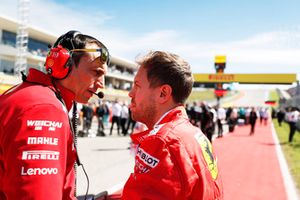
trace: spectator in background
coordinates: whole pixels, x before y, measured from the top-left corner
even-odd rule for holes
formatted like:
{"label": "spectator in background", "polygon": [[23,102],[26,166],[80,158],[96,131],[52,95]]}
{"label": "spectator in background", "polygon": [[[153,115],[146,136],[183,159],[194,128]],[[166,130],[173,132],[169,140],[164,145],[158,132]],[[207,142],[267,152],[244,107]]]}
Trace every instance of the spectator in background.
{"label": "spectator in background", "polygon": [[120,122],[121,124],[122,133],[125,137],[127,134],[127,130],[126,125],[128,120],[129,114],[128,107],[126,102],[123,102],[123,103],[121,111],[121,117],[120,121],[121,120]]}
{"label": "spectator in background", "polygon": [[92,103],[88,103],[87,105],[83,105],[82,109],[81,110],[83,114],[82,113],[83,119],[83,130],[82,130],[84,134],[84,135],[81,136],[88,136],[89,134],[89,132],[91,128],[92,123],[92,119],[94,115],[94,111],[92,105],[93,107]]}
{"label": "spectator in background", "polygon": [[200,115],[198,107],[196,100],[194,103],[193,101],[193,104],[190,109],[190,122],[195,126],[199,127]]}
{"label": "spectator in background", "polygon": [[225,122],[226,116],[226,112],[224,108],[220,107],[218,107],[217,112],[217,119],[218,133],[218,137],[222,137],[223,135],[223,123]]}
{"label": "spectator in background", "polygon": [[244,112],[246,112],[244,107],[240,107],[238,113],[238,117],[239,119],[243,119],[244,121],[245,124],[246,115],[245,117],[246,113]]}
{"label": "spectator in background", "polygon": [[259,111],[259,116],[260,124],[263,124],[264,108],[260,108]]}
{"label": "spectator in background", "polygon": [[227,114],[226,112],[226,116],[229,115],[228,121],[229,131],[230,132],[234,132],[235,127],[237,122],[238,114],[237,109],[235,108],[229,108]]}
{"label": "spectator in background", "polygon": [[232,107],[228,107],[226,111],[226,120],[228,121],[232,111]]}
{"label": "spectator in background", "polygon": [[294,135],[296,131],[296,123],[298,122],[299,118],[299,109],[295,107],[291,107],[289,110],[288,115],[287,113],[288,117],[288,121],[290,129],[289,136],[289,142],[291,143],[293,140]]}
{"label": "spectator in background", "polygon": [[119,136],[120,134],[120,127],[121,113],[122,107],[118,101],[118,99],[116,99],[113,104],[112,107],[112,121],[110,131],[110,135],[112,135],[113,128],[115,123],[116,123],[117,127],[117,132]]}
{"label": "spectator in background", "polygon": [[202,132],[206,135],[210,142],[212,142],[212,137],[215,130],[215,123],[214,119],[216,119],[216,115],[212,108],[205,102],[201,102],[201,111],[202,109],[201,116],[201,128]]}
{"label": "spectator in background", "polygon": [[269,117],[269,113],[268,108],[263,108],[263,110],[262,115],[263,113],[262,117],[264,125],[267,125]]}
{"label": "spectator in background", "polygon": [[247,107],[245,113],[245,125],[249,124],[249,120],[251,109],[252,111],[251,107]]}
{"label": "spectator in background", "polygon": [[282,123],[285,117],[285,112],[283,108],[280,108],[277,114],[277,120],[280,127],[282,126]]}
{"label": "spectator in background", "polygon": [[104,114],[108,112],[108,108],[106,104],[104,104],[104,102],[99,101],[99,104],[97,108],[96,109],[96,115],[98,120],[98,124],[97,135],[100,136],[105,136],[104,118]]}
{"label": "spectator in background", "polygon": [[108,128],[109,123],[110,109],[111,105],[109,101],[105,101],[104,99],[103,103],[105,106],[105,111],[103,117],[104,127],[107,128]]}
{"label": "spectator in background", "polygon": [[254,107],[253,107],[250,113],[249,118],[249,122],[251,127],[250,134],[251,135],[253,135],[254,134],[256,121],[258,117],[257,118],[257,113]]}

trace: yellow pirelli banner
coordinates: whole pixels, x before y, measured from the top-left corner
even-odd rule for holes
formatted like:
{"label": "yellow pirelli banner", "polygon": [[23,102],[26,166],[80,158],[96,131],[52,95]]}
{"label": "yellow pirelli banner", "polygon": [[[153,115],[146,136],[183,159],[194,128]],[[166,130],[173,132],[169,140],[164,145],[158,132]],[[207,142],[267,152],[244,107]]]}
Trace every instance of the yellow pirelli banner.
{"label": "yellow pirelli banner", "polygon": [[297,79],[296,74],[193,74],[195,82],[212,83],[228,83],[235,82],[247,84],[291,84],[297,81]]}

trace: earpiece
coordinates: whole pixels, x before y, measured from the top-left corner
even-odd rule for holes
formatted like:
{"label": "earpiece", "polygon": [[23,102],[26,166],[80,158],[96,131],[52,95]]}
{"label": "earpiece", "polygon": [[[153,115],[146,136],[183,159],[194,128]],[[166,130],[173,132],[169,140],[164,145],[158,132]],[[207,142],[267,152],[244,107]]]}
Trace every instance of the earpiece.
{"label": "earpiece", "polygon": [[70,54],[68,50],[64,48],[60,45],[56,46],[58,47],[51,48],[47,55],[45,65],[47,73],[51,75],[51,76],[55,78],[60,79],[64,78],[68,73],[69,69],[69,66],[66,64],[69,62],[70,58]]}
{"label": "earpiece", "polygon": [[[45,67],[48,74],[57,79],[62,79],[66,77],[70,71],[70,69],[73,63],[72,60],[70,50],[74,49],[73,39],[77,36],[75,35],[81,34],[80,32],[76,31],[70,31],[65,34],[59,37],[51,49],[50,49],[46,58]],[[64,44],[65,47],[65,42],[68,42],[69,48],[65,48],[60,44]]]}

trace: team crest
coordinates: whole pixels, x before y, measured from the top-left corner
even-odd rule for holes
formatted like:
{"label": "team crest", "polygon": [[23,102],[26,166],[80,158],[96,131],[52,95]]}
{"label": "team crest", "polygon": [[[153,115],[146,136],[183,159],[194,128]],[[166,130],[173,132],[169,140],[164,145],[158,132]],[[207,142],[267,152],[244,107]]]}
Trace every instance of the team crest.
{"label": "team crest", "polygon": [[48,59],[47,64],[50,68],[51,67],[54,65],[54,60],[52,59]]}
{"label": "team crest", "polygon": [[210,142],[208,140],[203,134],[199,133],[195,135],[196,140],[197,140],[201,147],[204,158],[207,164],[209,170],[213,179],[216,180],[216,179],[218,175],[217,161],[214,158],[212,151],[212,146]]}

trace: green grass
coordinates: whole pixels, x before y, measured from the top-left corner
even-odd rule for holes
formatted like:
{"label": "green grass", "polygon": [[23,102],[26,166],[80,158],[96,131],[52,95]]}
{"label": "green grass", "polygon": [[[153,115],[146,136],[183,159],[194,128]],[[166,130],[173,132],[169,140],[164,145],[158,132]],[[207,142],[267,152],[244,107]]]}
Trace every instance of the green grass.
{"label": "green grass", "polygon": [[269,94],[269,100],[273,100],[278,102],[279,100],[279,96],[276,90],[271,90]]}
{"label": "green grass", "polygon": [[215,98],[214,90],[212,88],[211,90],[197,91],[192,91],[192,92],[187,100],[188,103],[193,103],[191,102],[198,101],[196,102],[200,101],[207,100],[205,101],[210,100],[216,99]]}
{"label": "green grass", "polygon": [[275,108],[278,108],[279,104],[279,96],[277,92],[275,91],[277,90],[271,90],[269,93],[269,99],[267,100],[275,101],[276,103],[277,104],[271,107]]}
{"label": "green grass", "polygon": [[[214,92],[214,89],[206,89],[208,90],[198,91],[193,90],[188,99],[187,100],[188,103],[191,103],[195,101],[199,102],[200,101],[208,101],[216,99]],[[233,92],[229,91],[228,91],[225,96],[225,97],[232,96]]]}
{"label": "green grass", "polygon": [[282,126],[280,127],[277,121],[277,119],[273,119],[274,126],[278,136],[283,152],[288,164],[291,173],[295,182],[298,191],[300,191],[300,133],[299,131],[295,133],[292,143],[288,143],[289,131],[289,125],[286,123],[282,123]]}

